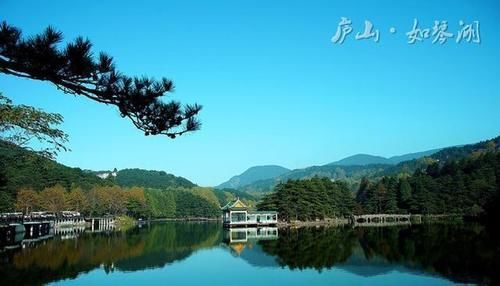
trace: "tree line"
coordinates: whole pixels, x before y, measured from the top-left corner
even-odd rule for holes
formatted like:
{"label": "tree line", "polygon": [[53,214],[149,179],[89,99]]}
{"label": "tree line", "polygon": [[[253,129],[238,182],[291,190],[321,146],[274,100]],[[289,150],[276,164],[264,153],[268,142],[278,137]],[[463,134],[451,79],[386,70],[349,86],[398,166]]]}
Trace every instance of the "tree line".
{"label": "tree line", "polygon": [[59,184],[39,191],[27,188],[21,189],[16,194],[15,209],[26,214],[36,211],[45,211],[56,213],[67,210],[79,212],[87,216],[114,215],[127,215],[137,218],[171,218],[216,217],[220,215],[220,207],[217,199],[212,189],[204,188],[191,188],[145,189],[141,187],[124,188],[117,186],[96,186],[89,190],[84,190],[78,187],[68,190]]}
{"label": "tree line", "polygon": [[149,214],[151,217],[162,218],[204,218],[217,217],[221,215],[220,205],[217,198],[214,193],[213,189],[209,188],[195,187],[193,188],[171,187],[163,190],[157,189],[147,189],[145,193],[148,207]]}
{"label": "tree line", "polygon": [[363,178],[356,193],[352,193],[345,182],[316,177],[302,180],[291,180],[279,183],[275,188],[274,192],[264,197],[257,207],[261,209],[277,210],[282,220],[311,220],[338,217],[347,217],[354,214],[389,213],[433,214],[454,214],[475,217],[494,217],[500,206],[500,152],[493,149],[474,153],[468,157],[443,163],[435,161],[423,168],[418,169],[411,175],[403,173],[383,177],[377,181]]}
{"label": "tree line", "polygon": [[355,212],[362,213],[408,213],[431,214],[457,214],[471,216],[482,216],[494,213],[499,206],[500,178],[500,152],[482,152],[459,160],[455,160],[444,163],[434,162],[423,169],[419,169],[410,176],[392,176],[384,177],[377,182],[371,182],[366,179],[362,179],[356,198],[357,203]]}
{"label": "tree line", "polygon": [[314,178],[303,180],[291,180],[277,185],[274,192],[266,196],[256,207],[261,210],[275,210],[279,212],[279,217],[284,220],[309,220],[329,218],[347,216],[352,213],[354,202],[352,194],[349,189],[347,183],[340,181],[333,181],[327,178],[313,177]]}
{"label": "tree line", "polygon": [[45,211],[54,213],[58,213],[66,210],[77,211],[90,216],[104,215],[107,214],[118,215],[127,214],[136,217],[147,215],[147,204],[144,189],[136,187],[126,189],[116,186],[98,186],[86,191],[78,187],[68,191],[62,185],[54,185],[56,186],[46,188],[38,192],[30,188],[20,189],[17,193],[15,205],[15,209],[26,214],[36,211]]}

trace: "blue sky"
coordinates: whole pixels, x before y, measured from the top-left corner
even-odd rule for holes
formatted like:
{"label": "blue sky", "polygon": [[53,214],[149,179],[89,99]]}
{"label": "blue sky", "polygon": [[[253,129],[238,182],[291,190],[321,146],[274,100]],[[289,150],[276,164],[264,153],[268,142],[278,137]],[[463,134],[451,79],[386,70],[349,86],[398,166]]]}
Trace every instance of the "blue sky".
{"label": "blue sky", "polygon": [[[50,24],[62,31],[68,41],[82,34],[93,42],[95,52],[105,51],[114,57],[119,70],[128,75],[166,76],[174,81],[177,90],[170,97],[185,103],[199,103],[205,107],[199,116],[203,123],[202,130],[173,140],[162,137],[146,137],[127,120],[120,117],[116,108],[99,104],[86,99],[64,94],[48,83],[22,79],[0,74],[0,91],[18,103],[28,104],[62,114],[66,120],[62,127],[70,136],[70,152],[59,154],[58,161],[67,165],[96,170],[133,167],[162,170],[185,177],[201,185],[216,185],[253,165],[278,164],[292,169],[328,163],[356,153],[389,156],[447,146],[475,142],[500,135],[500,5],[495,1],[187,1],[149,1],[147,5],[140,1],[39,1],[1,0],[0,19],[23,29],[26,36],[37,33]],[[457,43],[452,39],[442,45],[432,44],[430,40],[409,46],[405,33],[411,30],[414,18],[418,18],[421,28],[431,28],[435,20],[448,20],[449,32],[457,33],[459,20],[480,22],[481,44]],[[341,16],[352,20],[353,31],[342,45],[331,43]],[[370,20],[380,32],[380,42],[354,40],[354,33],[364,30],[364,20]],[[389,34],[389,27],[396,27],[396,34]]]}

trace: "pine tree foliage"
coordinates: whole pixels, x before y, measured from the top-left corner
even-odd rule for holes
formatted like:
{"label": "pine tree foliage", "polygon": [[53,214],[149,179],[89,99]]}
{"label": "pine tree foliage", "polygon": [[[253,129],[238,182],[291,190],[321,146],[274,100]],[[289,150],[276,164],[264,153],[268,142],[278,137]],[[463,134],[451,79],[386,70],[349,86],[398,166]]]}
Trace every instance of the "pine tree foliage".
{"label": "pine tree foliage", "polygon": [[68,43],[63,48],[59,47],[64,35],[50,26],[44,32],[23,39],[21,30],[8,24],[4,21],[0,25],[0,72],[19,77],[50,82],[65,93],[83,96],[98,102],[117,106],[122,117],[128,117],[136,127],[147,135],[163,134],[171,138],[199,129],[200,123],[197,116],[202,107],[196,104],[182,106],[178,101],[163,102],[161,98],[175,89],[172,81],[165,78],[158,80],[146,77],[131,77],[123,74],[117,70],[112,57],[102,52],[96,57],[91,49],[93,44],[87,39],[80,37]]}

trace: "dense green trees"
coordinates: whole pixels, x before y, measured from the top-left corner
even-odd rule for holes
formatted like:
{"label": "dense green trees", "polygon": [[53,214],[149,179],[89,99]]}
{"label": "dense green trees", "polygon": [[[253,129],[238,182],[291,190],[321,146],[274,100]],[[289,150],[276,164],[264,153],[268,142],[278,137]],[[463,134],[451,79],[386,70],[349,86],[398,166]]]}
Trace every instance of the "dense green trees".
{"label": "dense green trees", "polygon": [[[354,201],[345,183],[317,177],[305,180],[292,180],[276,185],[275,192],[266,196],[258,205],[258,209],[269,209],[279,211],[281,218],[285,220],[311,220],[332,217],[340,217],[352,214],[375,213],[451,214],[457,214],[477,217],[477,216],[498,214],[500,185],[500,153],[492,147],[459,160],[452,160],[440,165],[436,162],[430,164],[424,169],[418,169],[410,176],[403,174],[383,177],[377,181],[371,181],[366,178],[362,179]],[[454,154],[460,152],[454,149]]]}
{"label": "dense green trees", "polygon": [[183,218],[216,217],[220,215],[220,206],[213,190],[206,188],[168,188],[164,190],[152,189],[146,190],[146,198],[151,217],[164,218]]}
{"label": "dense green trees", "polygon": [[363,211],[359,211],[360,207],[356,208],[357,212],[366,213],[398,213],[397,200],[397,194],[395,190],[398,186],[396,180],[393,178],[384,178],[380,181],[374,184],[370,183],[365,177],[361,183],[356,196],[357,203],[361,205]]}
{"label": "dense green trees", "polygon": [[354,205],[354,199],[346,183],[325,178],[313,177],[315,178],[304,180],[291,180],[277,185],[274,193],[267,195],[256,207],[262,210],[277,210],[282,220],[309,220],[347,216],[352,213]]}
{"label": "dense green trees", "polygon": [[138,169],[124,169],[119,171],[118,170],[115,180],[117,184],[123,187],[131,187],[138,186],[148,188],[153,188],[178,187],[182,187],[189,188],[197,186],[188,180],[182,177],[178,177],[167,173],[163,171],[159,171]]}
{"label": "dense green trees", "polygon": [[149,213],[151,217],[164,218],[176,218],[176,208],[177,210],[176,204],[175,195],[173,191],[168,191],[156,189],[147,189],[145,193],[147,202],[149,207]]}
{"label": "dense green trees", "polygon": [[171,175],[161,171],[151,171],[136,169],[127,169],[119,171],[116,178],[102,179],[91,172],[67,167],[47,158],[5,141],[0,141],[0,210],[4,212],[16,210],[27,212],[39,210],[61,211],[66,209],[83,212],[87,215],[120,214],[127,214],[134,217],[160,217],[164,218],[197,217],[214,217],[220,214],[220,206],[219,201],[213,189],[198,187],[187,179]]}
{"label": "dense green trees", "polygon": [[6,210],[12,210],[14,206],[15,194],[18,190],[25,188],[30,188],[36,191],[40,191],[46,188],[55,186],[59,184],[67,190],[79,187],[85,190],[90,190],[93,186],[111,185],[113,182],[101,179],[91,173],[85,172],[78,168],[71,168],[58,163],[36,153],[17,146],[11,143],[0,140],[0,192],[5,199],[0,200],[0,209]]}
{"label": "dense green trees", "polygon": [[398,178],[396,176],[386,177],[375,183],[371,183],[363,179],[357,194],[357,202],[361,207],[363,213],[372,213],[383,212],[387,213],[402,212],[428,214],[454,213],[475,216],[495,212],[499,196],[500,180],[500,152],[494,151],[488,151],[475,154],[460,160],[453,160],[440,165],[436,162],[429,165],[424,169],[419,169],[411,176],[405,176]]}

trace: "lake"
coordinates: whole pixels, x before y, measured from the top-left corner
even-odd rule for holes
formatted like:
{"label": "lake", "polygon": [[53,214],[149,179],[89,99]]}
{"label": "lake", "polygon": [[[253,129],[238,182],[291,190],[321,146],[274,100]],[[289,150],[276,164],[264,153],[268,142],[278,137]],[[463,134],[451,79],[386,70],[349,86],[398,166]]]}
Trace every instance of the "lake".
{"label": "lake", "polygon": [[145,285],[154,284],[177,285],[444,285],[459,283],[484,284],[499,284],[499,239],[482,225],[469,223],[443,224],[426,224],[379,228],[371,227],[361,228],[349,226],[323,228],[273,228],[224,230],[220,223],[170,222],[148,224],[125,231],[92,232],[82,229],[63,229],[42,241],[23,241],[21,247],[3,250],[0,254],[0,285],[23,285],[42,284],[65,285]]}

